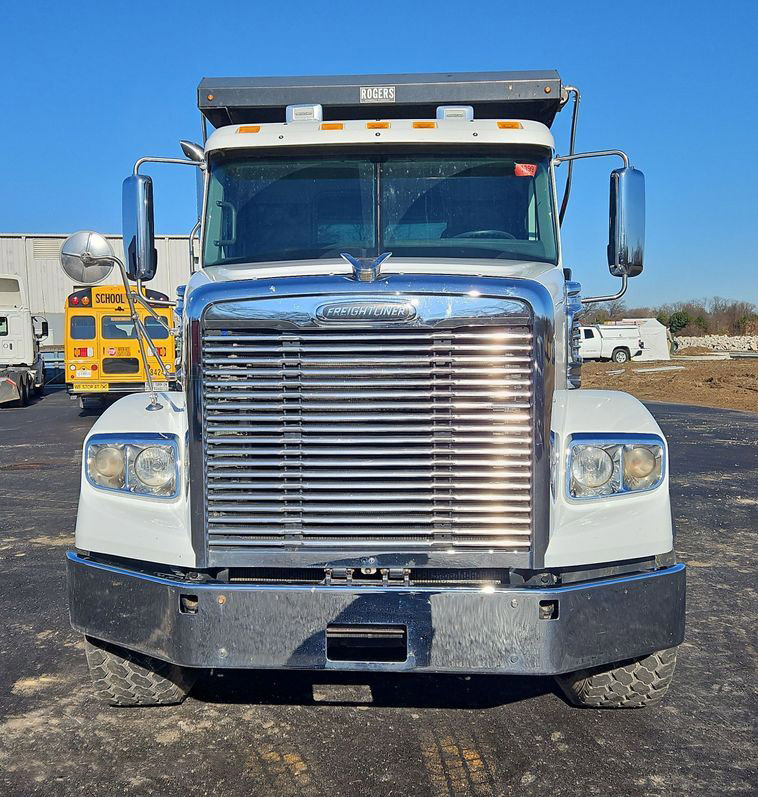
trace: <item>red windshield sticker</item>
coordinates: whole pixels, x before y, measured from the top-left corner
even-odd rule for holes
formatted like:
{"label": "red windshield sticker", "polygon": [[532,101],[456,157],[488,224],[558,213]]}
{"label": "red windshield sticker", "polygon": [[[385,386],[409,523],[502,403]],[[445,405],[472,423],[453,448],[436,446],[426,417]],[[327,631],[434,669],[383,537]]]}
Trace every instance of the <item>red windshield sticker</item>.
{"label": "red windshield sticker", "polygon": [[535,177],[537,170],[537,164],[516,163],[514,168],[514,172],[515,176],[524,177]]}

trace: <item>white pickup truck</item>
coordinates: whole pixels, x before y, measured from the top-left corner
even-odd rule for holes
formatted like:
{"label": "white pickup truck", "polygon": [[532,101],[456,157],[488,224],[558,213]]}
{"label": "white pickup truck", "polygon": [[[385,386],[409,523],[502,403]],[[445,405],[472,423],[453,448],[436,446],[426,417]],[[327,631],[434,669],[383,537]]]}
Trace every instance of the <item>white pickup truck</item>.
{"label": "white pickup truck", "polygon": [[580,327],[580,355],[583,360],[611,360],[617,363],[627,363],[631,358],[641,356],[645,344],[640,337],[640,331],[637,325],[623,326],[608,326],[594,325]]}

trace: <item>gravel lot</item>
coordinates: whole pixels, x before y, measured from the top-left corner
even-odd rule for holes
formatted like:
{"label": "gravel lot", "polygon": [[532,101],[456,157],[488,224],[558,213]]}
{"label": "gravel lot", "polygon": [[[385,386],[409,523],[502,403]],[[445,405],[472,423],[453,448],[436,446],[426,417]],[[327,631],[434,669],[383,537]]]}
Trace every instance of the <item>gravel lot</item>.
{"label": "gravel lot", "polygon": [[587,362],[582,365],[582,387],[625,391],[644,401],[661,401],[678,403],[685,399],[691,405],[746,411],[758,412],[758,358],[747,358],[735,360],[691,360],[674,358],[670,361],[630,362],[622,366],[611,362]]}
{"label": "gravel lot", "polygon": [[689,564],[688,631],[672,692],[663,707],[643,711],[603,712],[572,709],[555,693],[551,680],[523,678],[244,672],[208,674],[181,707],[111,709],[92,698],[80,639],[68,626],[63,553],[73,542],[80,443],[93,421],[62,393],[54,393],[23,409],[0,409],[0,603],[5,621],[0,647],[0,789],[3,796],[94,794],[161,795],[380,795],[447,796],[616,794],[633,795],[756,794],[756,566],[758,414],[667,405],[650,405],[671,442],[673,482],[672,495],[680,557]]}

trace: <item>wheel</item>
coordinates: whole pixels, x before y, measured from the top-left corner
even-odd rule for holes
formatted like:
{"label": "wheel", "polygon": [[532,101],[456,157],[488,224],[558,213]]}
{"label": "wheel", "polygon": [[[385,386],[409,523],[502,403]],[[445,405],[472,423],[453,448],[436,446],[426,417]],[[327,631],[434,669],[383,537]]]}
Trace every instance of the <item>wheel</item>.
{"label": "wheel", "polygon": [[670,648],[636,659],[558,676],[556,681],[569,701],[576,706],[599,708],[639,708],[655,705],[661,701],[671,684],[676,664],[677,648]]}
{"label": "wheel", "polygon": [[19,407],[26,407],[29,403],[29,387],[26,378],[22,376],[19,380],[18,387],[19,398],[13,402],[12,406]]}
{"label": "wheel", "polygon": [[86,657],[96,696],[115,706],[148,706],[177,704],[182,702],[191,689],[197,677],[197,671],[168,663],[89,637],[85,637]]}
{"label": "wheel", "polygon": [[625,349],[620,348],[613,351],[612,360],[617,363],[622,364],[628,362],[630,358],[629,352]]}

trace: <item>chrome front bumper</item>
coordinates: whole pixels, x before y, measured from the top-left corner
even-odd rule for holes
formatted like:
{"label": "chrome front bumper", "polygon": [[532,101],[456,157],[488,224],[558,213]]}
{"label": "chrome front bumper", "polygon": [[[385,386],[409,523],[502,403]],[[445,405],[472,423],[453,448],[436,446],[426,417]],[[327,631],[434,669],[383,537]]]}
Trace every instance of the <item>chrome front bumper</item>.
{"label": "chrome front bumper", "polygon": [[[685,595],[685,566],[680,564],[653,572],[548,589],[524,588],[481,589],[445,588],[199,584],[167,579],[89,561],[71,552],[67,554],[69,602],[72,626],[82,633],[185,666],[200,667],[277,668],[493,673],[551,675],[635,657],[680,644],[684,635]],[[327,628],[373,625],[404,629],[408,655],[403,661],[333,660],[327,656]],[[540,605],[547,601],[558,614],[554,619],[541,619]]]}

